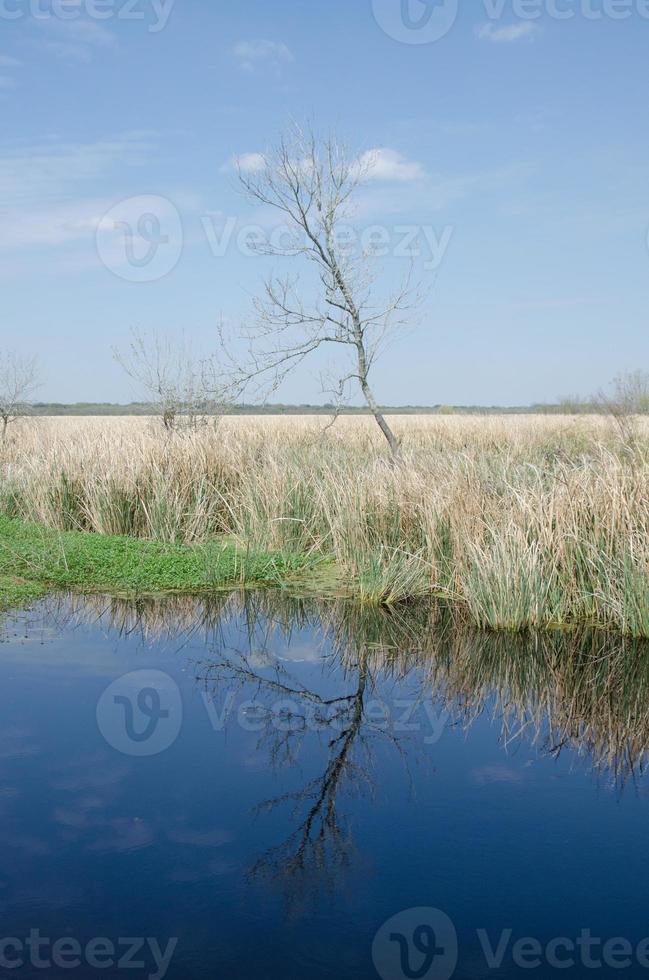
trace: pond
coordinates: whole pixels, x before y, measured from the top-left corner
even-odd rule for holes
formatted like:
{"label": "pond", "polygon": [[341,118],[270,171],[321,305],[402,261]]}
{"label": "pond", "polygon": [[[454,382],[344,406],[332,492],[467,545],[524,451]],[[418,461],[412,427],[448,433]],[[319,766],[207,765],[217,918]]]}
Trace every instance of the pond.
{"label": "pond", "polygon": [[131,603],[101,598],[53,598],[4,619],[0,649],[0,970],[22,977],[133,977],[377,980],[539,976],[649,976],[649,919],[645,904],[649,880],[648,805],[644,762],[649,736],[649,658],[645,647],[603,634],[560,632],[525,639],[467,631],[447,609],[426,605],[391,611],[248,592],[202,601],[182,598]]}

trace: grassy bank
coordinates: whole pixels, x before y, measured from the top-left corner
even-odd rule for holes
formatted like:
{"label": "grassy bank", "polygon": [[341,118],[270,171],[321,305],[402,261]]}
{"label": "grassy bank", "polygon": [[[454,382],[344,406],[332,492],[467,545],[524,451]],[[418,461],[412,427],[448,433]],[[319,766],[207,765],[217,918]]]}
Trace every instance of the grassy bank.
{"label": "grassy bank", "polygon": [[[640,421],[632,442],[624,442],[606,418],[520,416],[508,418],[431,417],[393,419],[403,445],[404,465],[390,467],[380,435],[370,419],[344,418],[326,432],[318,419],[230,418],[199,432],[169,437],[150,419],[32,419],[0,449],[0,513],[63,533],[88,532],[121,540],[115,557],[108,542],[91,546],[108,549],[124,589],[175,587],[175,556],[190,546],[182,588],[240,579],[240,567],[223,575],[218,540],[228,539],[262,571],[244,571],[249,581],[273,579],[272,569],[320,560],[335,566],[347,589],[366,601],[389,603],[426,596],[442,596],[462,604],[476,624],[492,630],[523,630],[570,624],[592,624],[635,637],[649,637],[649,427]],[[75,585],[54,553],[47,562],[56,584]],[[140,563],[139,542],[153,555],[152,565]],[[101,559],[93,570],[92,588],[101,588]]]}
{"label": "grassy bank", "polygon": [[188,546],[113,536],[109,537],[80,532],[60,532],[15,520],[0,517],[0,608],[27,602],[51,589],[71,589],[84,592],[103,592],[119,595],[133,596],[169,592],[197,593],[207,590],[245,586],[280,584],[299,573],[303,574],[314,566],[304,557],[295,555],[260,554],[242,551],[232,545],[213,543],[202,546]]}

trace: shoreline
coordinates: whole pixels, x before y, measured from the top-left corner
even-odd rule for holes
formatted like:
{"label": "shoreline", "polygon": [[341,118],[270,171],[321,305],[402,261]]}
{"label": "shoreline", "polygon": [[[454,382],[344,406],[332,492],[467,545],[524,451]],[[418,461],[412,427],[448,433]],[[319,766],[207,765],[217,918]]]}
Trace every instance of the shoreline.
{"label": "shoreline", "polygon": [[465,617],[467,625],[483,634],[534,635],[585,630],[643,642],[649,638],[620,630],[610,624],[594,621],[550,621],[536,626],[514,624],[495,628],[479,622],[470,612],[466,599],[431,590],[429,594],[389,601],[365,595],[361,586],[330,558],[287,553],[246,550],[230,542],[215,540],[200,545],[172,544],[123,536],[113,536],[81,531],[62,532],[0,515],[0,613],[13,611],[60,591],[83,596],[97,595],[128,600],[185,597],[198,599],[237,591],[277,589],[296,599],[331,601],[342,600],[368,607],[395,611],[428,602],[440,603]]}

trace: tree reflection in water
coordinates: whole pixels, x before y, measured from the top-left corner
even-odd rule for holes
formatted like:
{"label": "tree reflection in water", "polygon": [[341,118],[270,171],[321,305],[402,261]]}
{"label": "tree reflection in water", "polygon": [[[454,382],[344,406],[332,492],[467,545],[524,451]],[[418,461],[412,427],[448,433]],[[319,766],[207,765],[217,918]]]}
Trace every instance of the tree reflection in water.
{"label": "tree reflection in water", "polygon": [[[600,632],[567,630],[519,636],[480,633],[464,624],[457,613],[437,604],[411,605],[389,610],[344,602],[290,599],[272,592],[225,595],[199,600],[180,598],[131,602],[101,599],[68,599],[59,608],[84,618],[97,617],[122,633],[138,631],[146,641],[172,640],[181,658],[200,641],[207,654],[192,665],[198,684],[215,700],[234,688],[254,697],[262,734],[259,746],[273,769],[295,765],[304,739],[315,730],[321,734],[325,752],[324,768],[297,790],[259,804],[258,811],[272,811],[283,804],[291,807],[296,824],[288,838],[256,861],[252,876],[268,875],[289,880],[294,897],[310,882],[336,879],[349,867],[354,850],[351,831],[344,813],[344,800],[352,793],[373,792],[372,757],[378,740],[387,741],[406,757],[395,727],[378,722],[368,707],[379,686],[389,682],[448,713],[447,725],[468,725],[487,711],[500,724],[503,747],[509,751],[518,740],[535,743],[540,753],[557,757],[568,750],[621,791],[637,784],[644,772],[649,736],[649,662],[647,645]],[[320,646],[319,663],[329,691],[322,693],[305,686],[284,654],[306,631],[312,648]]]}
{"label": "tree reflection in water", "polygon": [[[257,812],[268,812],[283,806],[291,807],[297,824],[287,839],[261,856],[249,872],[252,878],[264,876],[289,881],[291,902],[299,902],[310,884],[327,882],[339,888],[342,874],[349,869],[354,849],[350,828],[342,810],[342,800],[350,794],[373,793],[373,743],[378,739],[387,741],[401,752],[400,739],[389,722],[372,718],[368,708],[377,689],[382,666],[366,645],[343,649],[334,622],[325,622],[309,604],[300,603],[279,609],[249,601],[244,604],[246,646],[242,649],[216,649],[214,659],[197,665],[197,677],[208,695],[218,700],[220,692],[238,687],[244,696],[252,696],[262,731],[258,749],[265,751],[272,769],[295,765],[300,757],[303,740],[317,732],[325,743],[325,766],[300,788],[260,803]],[[277,653],[290,644],[292,632],[316,627],[322,646],[322,669],[328,681],[335,680],[340,693],[330,697],[304,686]]]}

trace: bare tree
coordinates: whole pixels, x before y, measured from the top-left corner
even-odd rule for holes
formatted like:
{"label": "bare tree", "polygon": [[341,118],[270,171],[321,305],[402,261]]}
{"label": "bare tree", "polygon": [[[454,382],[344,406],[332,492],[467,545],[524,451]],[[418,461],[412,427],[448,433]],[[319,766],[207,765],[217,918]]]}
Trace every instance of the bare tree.
{"label": "bare tree", "polygon": [[631,443],[636,435],[636,423],[639,416],[649,414],[649,373],[640,369],[619,375],[613,381],[610,393],[600,392],[596,399],[596,404],[613,419],[617,426],[624,442]]}
{"label": "bare tree", "polygon": [[13,351],[0,352],[0,419],[2,426],[2,441],[6,439],[8,425],[27,414],[31,407],[30,400],[40,385],[38,374],[37,358],[33,357],[24,357]]}
{"label": "bare tree", "polygon": [[172,432],[182,423],[193,429],[207,420],[208,416],[216,414],[224,399],[218,381],[218,372],[212,358],[199,359],[195,357],[184,336],[178,341],[168,337],[133,329],[129,346],[125,354],[114,348],[113,354],[116,360],[129,376],[143,388],[157,410],[167,431]]}
{"label": "bare tree", "polygon": [[233,376],[239,393],[253,383],[272,392],[307,356],[327,345],[336,345],[345,353],[346,368],[337,371],[333,390],[341,402],[349,389],[357,385],[388,443],[394,459],[400,455],[400,444],[383,415],[370,384],[370,373],[389,330],[403,322],[415,299],[408,277],[396,294],[381,297],[370,269],[372,254],[350,245],[348,222],[353,212],[354,198],[374,165],[370,154],[354,156],[332,136],[322,139],[295,126],[263,159],[263,165],[252,172],[239,167],[239,179],[249,199],[280,211],[288,227],[255,250],[264,255],[305,259],[314,275],[305,286],[297,275],[267,278],[263,295],[255,300],[256,323],[247,333],[250,360],[244,366],[233,362]]}

